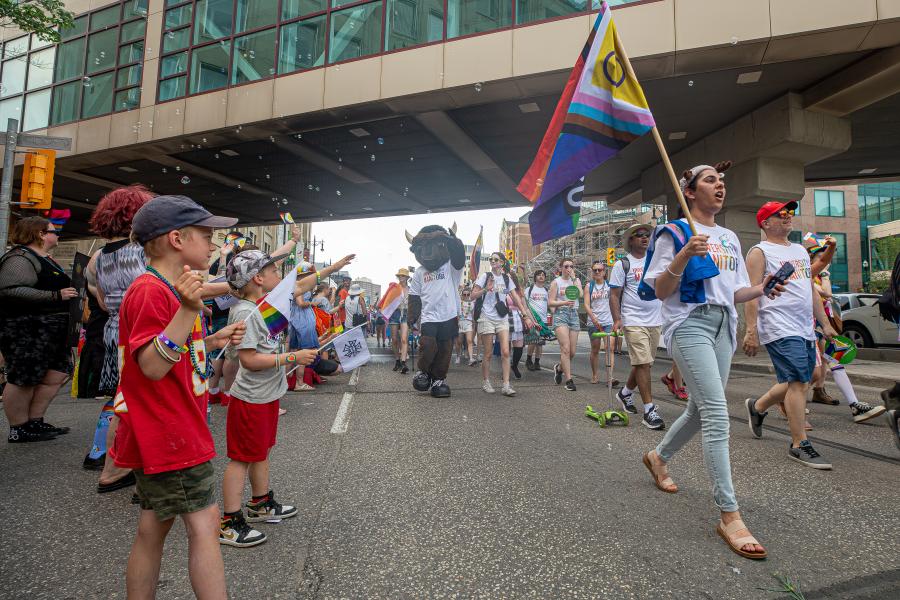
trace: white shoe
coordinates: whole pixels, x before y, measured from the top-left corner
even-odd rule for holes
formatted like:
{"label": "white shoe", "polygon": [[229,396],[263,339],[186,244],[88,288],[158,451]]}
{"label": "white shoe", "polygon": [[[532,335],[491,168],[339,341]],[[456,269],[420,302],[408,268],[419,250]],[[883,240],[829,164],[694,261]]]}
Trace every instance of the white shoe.
{"label": "white shoe", "polygon": [[460,357],[458,355],[455,360],[455,364],[459,365],[461,361]]}
{"label": "white shoe", "polygon": [[495,393],[495,389],[492,386],[489,380],[484,380],[482,388],[484,392],[491,394]]}
{"label": "white shoe", "polygon": [[504,383],[502,389],[502,395],[506,396],[511,397],[516,395],[516,391],[513,389],[509,383]]}

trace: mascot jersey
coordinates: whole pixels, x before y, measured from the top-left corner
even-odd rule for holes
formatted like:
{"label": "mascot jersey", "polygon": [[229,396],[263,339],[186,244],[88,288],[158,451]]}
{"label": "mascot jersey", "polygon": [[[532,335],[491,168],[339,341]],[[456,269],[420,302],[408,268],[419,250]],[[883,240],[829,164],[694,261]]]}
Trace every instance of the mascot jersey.
{"label": "mascot jersey", "polygon": [[421,323],[438,323],[447,321],[457,317],[459,308],[457,291],[461,281],[462,269],[455,269],[450,262],[446,262],[435,271],[429,271],[423,267],[417,268],[412,277],[409,285],[410,295],[421,297],[422,303]]}

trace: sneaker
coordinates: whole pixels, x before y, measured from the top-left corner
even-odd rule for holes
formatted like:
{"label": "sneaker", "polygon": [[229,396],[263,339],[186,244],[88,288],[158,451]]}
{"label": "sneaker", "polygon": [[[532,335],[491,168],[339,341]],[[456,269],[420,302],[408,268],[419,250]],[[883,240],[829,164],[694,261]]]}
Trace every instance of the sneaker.
{"label": "sneaker", "polygon": [[859,423],[864,422],[870,419],[878,416],[884,413],[886,409],[884,406],[872,406],[864,402],[857,402],[851,406],[851,414],[854,422]]}
{"label": "sneaker", "polygon": [[798,448],[789,447],[789,456],[794,460],[814,469],[827,470],[832,470],[832,465],[819,454],[808,440],[803,440]]}
{"label": "sneaker", "polygon": [[422,392],[427,391],[431,388],[432,384],[432,379],[430,375],[419,370],[413,378],[413,387],[418,391]]}
{"label": "sneaker", "polygon": [[503,396],[511,397],[516,395],[516,391],[511,387],[511,385],[507,382],[503,384],[501,392]]}
{"label": "sneaker", "polygon": [[570,377],[565,383],[565,389],[568,391],[576,391],[576,387],[574,381]]}
{"label": "sneaker", "polygon": [[24,443],[46,441],[56,439],[56,434],[47,432],[34,432],[24,426],[10,427],[8,438],[8,443]]}
{"label": "sneaker", "polygon": [[455,364],[459,365],[461,363],[461,359],[459,355],[457,355],[455,359]]}
{"label": "sneaker", "polygon": [[633,398],[633,394],[624,395],[623,392],[624,387],[617,392],[616,396],[622,406],[623,410],[624,410],[632,414],[637,414],[637,410],[635,406]]}
{"label": "sneaker", "polygon": [[759,413],[755,408],[755,398],[746,398],[745,403],[748,415],[748,421],[751,432],[756,438],[761,438],[763,433],[762,427],[764,419],[768,412]]}
{"label": "sneaker", "polygon": [[680,400],[685,401],[689,399],[689,394],[685,387],[678,387],[675,393],[675,397]]}
{"label": "sneaker", "polygon": [[401,367],[401,362],[398,358],[397,360],[396,358],[394,366],[392,370],[395,372],[399,370]]}
{"label": "sneaker", "polygon": [[532,370],[536,371],[540,371],[541,369],[540,362],[539,358],[536,358],[533,363],[534,369]]}
{"label": "sneaker", "polygon": [[273,492],[271,490],[264,498],[254,503],[252,500],[246,504],[248,522],[257,522],[275,519],[284,519],[296,516],[298,513],[298,509],[290,505],[282,505],[275,501]]}
{"label": "sneaker", "polygon": [[511,371],[515,378],[518,379],[522,379],[522,375],[517,365],[513,363],[511,363]]}
{"label": "sneaker", "polygon": [[484,380],[482,388],[485,393],[491,394],[495,393],[495,389],[492,386],[489,380]]}
{"label": "sneaker", "polygon": [[676,395],[677,389],[675,382],[673,378],[669,377],[668,372],[661,377],[661,382],[665,385],[668,390],[673,396]]}
{"label": "sneaker", "polygon": [[400,373],[403,374],[407,374],[409,373],[409,369],[407,365],[406,366],[406,361],[400,361],[401,363]]}
{"label": "sneaker", "polygon": [[563,380],[563,373],[559,363],[554,364],[554,380],[557,385],[561,384]]}
{"label": "sneaker", "polygon": [[477,363],[478,365],[478,360],[475,358],[473,358],[469,360],[468,365],[470,367],[475,366]]}
{"label": "sneaker", "polygon": [[890,429],[891,429],[894,442],[899,451],[900,449],[900,411],[894,409],[887,411],[886,415]]}
{"label": "sneaker", "polygon": [[69,433],[70,429],[69,427],[57,427],[43,421],[43,419],[34,419],[36,420],[31,420],[24,426],[34,433],[47,433],[55,435],[61,435]]}
{"label": "sneaker", "polygon": [[254,529],[248,524],[241,512],[240,514],[223,518],[220,523],[219,543],[223,545],[228,545],[238,547],[252,547],[263,543],[268,539],[264,533]]}
{"label": "sneaker", "polygon": [[534,364],[531,356],[526,356],[526,360],[525,364],[526,370],[530,371],[534,371]]}
{"label": "sneaker", "polygon": [[430,395],[435,398],[445,398],[451,396],[450,388],[443,379],[433,380],[430,390]]}
{"label": "sneaker", "polygon": [[104,468],[106,456],[106,453],[102,453],[99,457],[92,459],[89,454],[85,456],[82,467],[86,470],[100,471]]}
{"label": "sneaker", "polygon": [[661,430],[665,429],[665,423],[658,413],[655,405],[651,405],[651,409],[645,412],[643,416],[642,423],[651,430]]}
{"label": "sneaker", "polygon": [[814,403],[818,403],[835,406],[839,404],[839,401],[829,395],[826,391],[824,387],[814,387],[812,396],[811,401]]}

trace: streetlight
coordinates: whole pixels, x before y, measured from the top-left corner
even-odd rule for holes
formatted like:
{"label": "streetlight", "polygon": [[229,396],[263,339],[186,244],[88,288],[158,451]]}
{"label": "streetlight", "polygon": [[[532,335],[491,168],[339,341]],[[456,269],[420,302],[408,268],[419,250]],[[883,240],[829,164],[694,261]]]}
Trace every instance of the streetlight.
{"label": "streetlight", "polygon": [[[319,251],[324,252],[324,240],[314,237],[312,241],[312,257],[311,261],[314,267],[315,265],[315,257],[317,246],[319,247]],[[309,248],[306,248],[307,253],[309,250]]]}

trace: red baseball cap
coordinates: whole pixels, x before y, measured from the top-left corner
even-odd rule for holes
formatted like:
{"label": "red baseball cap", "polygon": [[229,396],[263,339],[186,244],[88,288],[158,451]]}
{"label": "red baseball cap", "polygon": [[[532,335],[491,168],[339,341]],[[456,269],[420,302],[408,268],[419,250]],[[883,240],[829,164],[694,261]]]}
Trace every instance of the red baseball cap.
{"label": "red baseball cap", "polygon": [[785,208],[789,210],[796,210],[798,205],[796,201],[783,202],[771,201],[764,204],[758,211],[756,217],[757,223],[760,228],[762,227],[762,222],[774,214]]}

